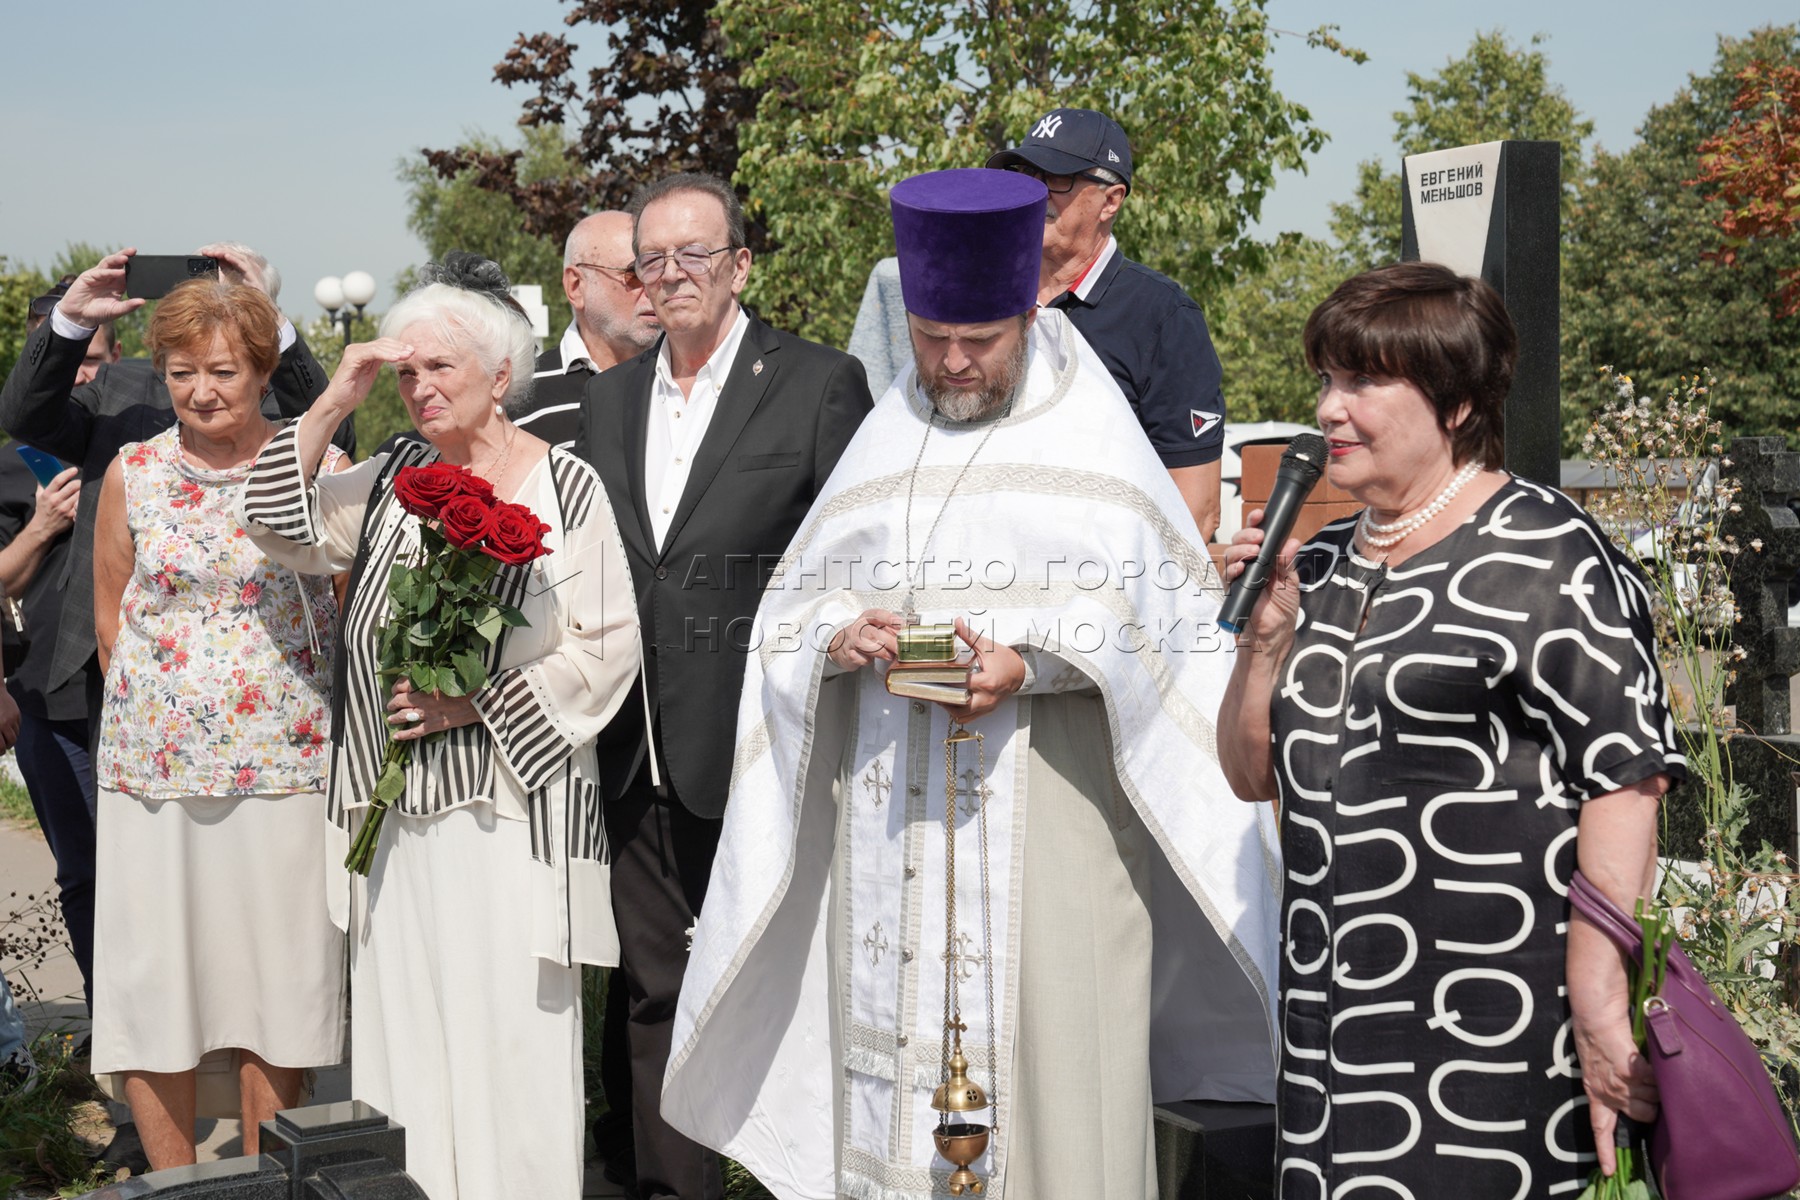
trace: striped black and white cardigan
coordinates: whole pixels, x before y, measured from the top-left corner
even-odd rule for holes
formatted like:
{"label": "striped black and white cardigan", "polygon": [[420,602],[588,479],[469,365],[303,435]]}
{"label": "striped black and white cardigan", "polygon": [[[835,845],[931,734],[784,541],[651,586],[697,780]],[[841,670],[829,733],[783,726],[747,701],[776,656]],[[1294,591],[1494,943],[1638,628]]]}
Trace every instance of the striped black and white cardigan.
{"label": "striped black and white cardigan", "polygon": [[[493,580],[496,593],[522,610],[535,630],[554,629],[547,652],[523,661],[509,651],[520,631],[505,630],[488,655],[490,685],[472,698],[482,720],[431,740],[414,757],[394,813],[425,818],[472,802],[491,802],[502,816],[522,813],[530,823],[533,859],[566,878],[608,862],[593,740],[625,699],[639,670],[637,621],[629,574],[603,484],[588,463],[554,449],[548,458],[559,511],[537,513],[551,528],[552,553],[529,567],[502,567]],[[400,468],[437,461],[437,452],[425,442],[402,442],[392,453],[307,483],[298,463],[297,421],[283,429],[265,448],[241,491],[241,514],[246,532],[270,557],[305,573],[351,572],[351,588],[343,611],[333,703],[333,749],[327,796],[332,821],[348,833],[369,800],[386,744],[386,691],[377,678],[376,638],[388,612],[386,582],[393,564],[417,545],[417,521],[396,503],[391,482]]]}

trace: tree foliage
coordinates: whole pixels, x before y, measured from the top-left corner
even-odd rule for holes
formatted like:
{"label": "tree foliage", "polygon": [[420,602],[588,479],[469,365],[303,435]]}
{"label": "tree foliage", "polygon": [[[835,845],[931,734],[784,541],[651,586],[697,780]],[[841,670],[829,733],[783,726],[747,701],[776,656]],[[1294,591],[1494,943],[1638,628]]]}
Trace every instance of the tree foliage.
{"label": "tree foliage", "polygon": [[1800,25],[1761,29],[1742,39],[1720,38],[1714,69],[1691,78],[1672,100],[1651,110],[1640,129],[1640,142],[1620,154],[1597,150],[1564,236],[1563,350],[1565,446],[1578,446],[1598,370],[1607,364],[1641,379],[1668,384],[1705,366],[1719,378],[1711,410],[1732,436],[1794,435],[1793,405],[1800,396],[1800,320],[1782,318],[1784,278],[1800,267],[1800,239],[1755,239],[1741,247],[1731,268],[1706,256],[1718,243],[1716,223],[1726,206],[1688,183],[1699,174],[1699,146],[1730,128],[1743,70],[1753,62],[1800,65]]}
{"label": "tree foliage", "polygon": [[[1309,112],[1276,91],[1267,64],[1271,32],[1261,0],[1163,0],[1123,6],[1080,0],[822,0],[802,7],[777,0],[722,0],[717,9],[728,45],[746,57],[743,81],[761,92],[753,120],[740,129],[737,181],[778,249],[751,273],[751,299],[773,322],[837,345],[846,340],[870,267],[893,249],[885,188],[921,170],[981,165],[993,152],[1016,143],[1045,111],[1060,105],[1098,108],[1114,116],[1134,140],[1134,186],[1116,231],[1124,252],[1178,279],[1205,305],[1239,273],[1262,267],[1267,251],[1249,232],[1278,169],[1300,167],[1325,139]],[[1318,30],[1313,43],[1355,56]]]}
{"label": "tree foliage", "polygon": [[[1800,228],[1800,65],[1780,65],[1758,60],[1739,72],[1740,89],[1732,104],[1733,118],[1724,131],[1700,144],[1700,173],[1696,182],[1717,188],[1705,198],[1724,202],[1724,211],[1715,219],[1725,244],[1708,255],[1729,266],[1737,263],[1740,250],[1755,238],[1785,239]],[[1784,271],[1783,315],[1800,316],[1800,270]]]}
{"label": "tree foliage", "polygon": [[[570,169],[550,174],[526,170],[529,151],[473,142],[448,150],[424,150],[424,161],[444,179],[470,178],[480,187],[514,202],[524,231],[560,243],[585,212],[624,207],[638,185],[677,171],[703,170],[731,179],[738,164],[738,129],[756,110],[756,93],[739,81],[740,64],[727,52],[710,0],[574,0],[562,21],[570,29],[592,24],[605,33],[603,63],[588,71],[585,87],[576,78],[575,56],[580,46],[561,33],[521,34],[494,71],[496,82],[535,90],[525,101],[519,124],[536,131],[563,129],[578,115],[566,151]],[[765,247],[760,227],[750,230],[753,251]]]}
{"label": "tree foliage", "polygon": [[1312,424],[1318,387],[1303,358],[1302,333],[1307,316],[1347,274],[1339,247],[1328,241],[1288,234],[1272,246],[1263,271],[1240,280],[1220,297],[1207,314],[1224,372],[1224,388],[1231,421],[1289,420]]}
{"label": "tree foliage", "polygon": [[[454,249],[471,250],[496,260],[514,284],[538,284],[550,311],[551,337],[558,336],[570,319],[570,308],[561,287],[562,239],[527,232],[524,214],[510,195],[492,189],[474,166],[445,179],[429,162],[430,151],[401,161],[398,174],[408,191],[408,228],[417,235],[433,260]],[[559,127],[526,130],[520,147],[507,150],[493,137],[478,133],[465,140],[464,147],[473,156],[500,156],[509,163],[514,184],[526,188],[569,178],[578,170],[566,153],[570,142]],[[395,282],[401,294],[416,283],[416,271],[409,267]]]}
{"label": "tree foliage", "polygon": [[0,256],[0,379],[10,372],[22,351],[27,336],[26,319],[30,300],[46,292],[51,280],[37,269]]}

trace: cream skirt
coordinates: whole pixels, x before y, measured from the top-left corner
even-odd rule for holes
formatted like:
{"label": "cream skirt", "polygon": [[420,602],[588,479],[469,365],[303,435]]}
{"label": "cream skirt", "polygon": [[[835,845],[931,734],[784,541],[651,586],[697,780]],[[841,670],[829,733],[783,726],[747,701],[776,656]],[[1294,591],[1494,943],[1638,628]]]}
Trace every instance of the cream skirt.
{"label": "cream skirt", "polygon": [[92,1069],[96,1072],[134,1070],[174,1073],[194,1068],[206,1052],[228,1046],[250,1050],[277,1067],[318,1067],[340,1062],[343,1048],[344,938],[327,917],[324,798],[318,793],[237,797],[191,797],[148,801],[102,787],[98,794]]}
{"label": "cream skirt", "polygon": [[582,1189],[584,1119],[578,970],[533,956],[529,949],[531,844],[528,824],[498,817],[487,803],[472,803],[426,818],[389,813],[353,932],[352,1092],[407,1128],[407,1172],[433,1200],[578,1200]]}

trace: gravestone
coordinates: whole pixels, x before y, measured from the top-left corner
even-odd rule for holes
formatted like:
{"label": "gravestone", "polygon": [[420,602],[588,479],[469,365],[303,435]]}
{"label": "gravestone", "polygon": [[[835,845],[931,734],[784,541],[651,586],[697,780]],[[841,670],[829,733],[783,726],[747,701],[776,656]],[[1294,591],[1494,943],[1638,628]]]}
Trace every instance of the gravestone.
{"label": "gravestone", "polygon": [[1203,1101],[1181,1101],[1159,1106],[1156,1111],[1155,1146],[1160,1200],[1273,1200],[1276,1143],[1273,1105]]}
{"label": "gravestone", "polygon": [[405,1172],[405,1129],[365,1102],[347,1101],[282,1111],[261,1126],[263,1154],[153,1172],[114,1183],[88,1194],[87,1200],[391,1200],[423,1200],[426,1194]]}
{"label": "gravestone", "polygon": [[[1746,652],[1723,699],[1734,711],[1739,729],[1725,744],[1732,778],[1754,795],[1739,844],[1749,850],[1765,841],[1800,862],[1800,739],[1793,732],[1790,705],[1791,678],[1800,668],[1800,629],[1788,625],[1789,588],[1800,569],[1800,453],[1788,451],[1781,437],[1735,438],[1724,455],[1741,488],[1737,501],[1740,512],[1722,516],[1720,531],[1736,539],[1740,551],[1730,564],[1730,580],[1736,619],[1728,637]],[[1677,785],[1664,800],[1663,854],[1691,860],[1700,857],[1707,816],[1706,798],[1694,782]]]}
{"label": "gravestone", "polygon": [[1460,274],[1480,277],[1499,291],[1519,335],[1518,359],[1505,414],[1505,466],[1515,474],[1550,487],[1560,486],[1560,184],[1561,145],[1551,141],[1498,141],[1406,156],[1402,173],[1403,211],[1402,260],[1439,262]]}

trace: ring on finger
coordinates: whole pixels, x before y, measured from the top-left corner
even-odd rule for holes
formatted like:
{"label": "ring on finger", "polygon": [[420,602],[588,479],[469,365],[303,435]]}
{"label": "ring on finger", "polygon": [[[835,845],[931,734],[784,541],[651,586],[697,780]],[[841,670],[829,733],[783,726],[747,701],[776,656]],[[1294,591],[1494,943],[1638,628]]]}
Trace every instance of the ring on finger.
{"label": "ring on finger", "polygon": [[403,715],[405,720],[409,723],[421,723],[424,717],[422,710],[416,708],[406,709]]}

